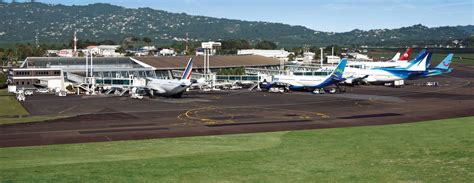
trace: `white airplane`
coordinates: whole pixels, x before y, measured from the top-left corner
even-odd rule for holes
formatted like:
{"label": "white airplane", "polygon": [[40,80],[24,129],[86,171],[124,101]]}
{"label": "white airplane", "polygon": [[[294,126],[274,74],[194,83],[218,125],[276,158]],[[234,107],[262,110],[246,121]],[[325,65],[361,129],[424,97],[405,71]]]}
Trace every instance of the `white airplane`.
{"label": "white airplane", "polygon": [[[348,62],[343,76],[343,77],[347,79],[343,83],[350,84],[355,84],[363,82],[361,81],[368,82],[366,78],[373,74],[369,74],[379,68],[406,68],[412,65],[417,62],[421,61],[426,55],[426,49],[424,49],[418,54],[416,58],[410,61],[400,61],[400,59],[404,59],[404,60],[408,59],[412,51],[410,47],[398,61],[394,61],[395,58],[390,61],[368,62],[362,62],[358,61],[352,62]],[[334,67],[326,67],[319,70],[319,71],[324,72],[330,72],[334,70]],[[387,77],[391,77],[389,74]],[[397,55],[394,57],[397,57],[398,53]]]}
{"label": "white airplane", "polygon": [[180,98],[182,95],[186,90],[186,89],[190,87],[192,83],[190,79],[192,72],[193,62],[192,58],[190,58],[183,74],[180,80],[170,79],[163,79],[147,78],[147,82],[145,88],[146,89],[148,89],[151,96],[157,95],[167,97]]}
{"label": "white airplane", "polygon": [[358,61],[348,62],[347,67],[362,69],[368,69],[386,67],[404,67],[408,66],[412,62],[416,62],[414,61],[418,58],[422,56],[426,53],[426,49],[421,50],[421,51],[414,60],[408,61],[408,60],[412,52],[412,48],[408,48],[405,53],[401,56],[400,55],[402,54],[398,53],[391,60],[387,61],[369,61],[371,62],[365,61]]}
{"label": "white airplane", "polygon": [[343,77],[347,78],[346,83],[350,84],[354,84],[362,81],[368,83],[385,83],[392,82],[400,80],[411,80],[438,75],[444,74],[452,72],[452,68],[449,68],[449,64],[452,62],[453,54],[449,54],[437,67],[429,69],[431,56],[432,54],[428,52],[418,57],[414,61],[410,62],[408,66],[400,67],[387,67],[366,69],[352,68],[346,68],[346,72],[345,72]]}
{"label": "white airplane", "polygon": [[338,66],[328,75],[324,76],[319,76],[297,75],[274,75],[272,78],[272,82],[264,87],[269,90],[273,87],[285,85],[291,90],[314,90],[314,92],[318,93],[323,91],[325,87],[337,84],[345,80],[342,76],[347,63],[347,59],[342,59]]}
{"label": "white airplane", "polygon": [[415,62],[411,62],[408,66],[404,67],[387,67],[368,69],[354,69],[355,73],[359,76],[365,75],[365,81],[370,83],[383,82],[391,82],[393,81],[409,79],[417,74],[425,72],[429,66],[429,62],[431,58],[431,53],[425,53],[422,60],[415,60]]}

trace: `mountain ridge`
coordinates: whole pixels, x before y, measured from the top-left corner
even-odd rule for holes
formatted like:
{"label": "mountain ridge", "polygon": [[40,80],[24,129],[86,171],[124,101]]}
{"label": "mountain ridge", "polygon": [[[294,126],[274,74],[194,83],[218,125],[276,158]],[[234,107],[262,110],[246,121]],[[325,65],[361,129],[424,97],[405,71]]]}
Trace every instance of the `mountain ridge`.
{"label": "mountain ridge", "polygon": [[81,6],[75,5],[69,6],[38,3],[0,3],[0,16],[4,18],[0,23],[0,42],[34,42],[37,34],[38,40],[44,43],[65,43],[72,39],[73,32],[77,31],[81,40],[111,40],[119,42],[128,37],[150,37],[155,44],[168,44],[186,39],[186,33],[189,33],[189,39],[196,42],[212,40],[245,39],[255,42],[261,40],[268,40],[276,42],[281,46],[293,46],[310,45],[321,46],[334,44],[343,45],[370,45],[374,46],[385,45],[404,46],[427,43],[442,44],[457,39],[462,40],[474,35],[474,25],[458,26],[427,27],[420,24],[394,29],[375,29],[366,31],[357,29],[347,32],[326,32],[313,30],[303,26],[257,21],[249,21],[193,15],[189,15],[185,13],[175,13],[147,8],[129,8],[103,3],[99,3]]}

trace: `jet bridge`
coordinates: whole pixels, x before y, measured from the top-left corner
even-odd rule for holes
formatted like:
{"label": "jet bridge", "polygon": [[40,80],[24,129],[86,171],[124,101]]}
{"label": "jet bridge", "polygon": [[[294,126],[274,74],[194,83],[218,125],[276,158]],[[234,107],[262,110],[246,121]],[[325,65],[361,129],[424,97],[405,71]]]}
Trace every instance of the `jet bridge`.
{"label": "jet bridge", "polygon": [[[268,75],[260,73],[261,74],[256,73],[258,74],[238,75],[215,75],[215,80],[218,82],[233,82],[237,81],[246,82],[258,82],[266,78]],[[178,70],[174,70],[172,71],[174,79],[175,78],[180,78],[183,72],[183,71]],[[200,73],[192,73],[192,74],[191,78],[194,79],[199,80],[197,79],[203,78],[204,74]]]}

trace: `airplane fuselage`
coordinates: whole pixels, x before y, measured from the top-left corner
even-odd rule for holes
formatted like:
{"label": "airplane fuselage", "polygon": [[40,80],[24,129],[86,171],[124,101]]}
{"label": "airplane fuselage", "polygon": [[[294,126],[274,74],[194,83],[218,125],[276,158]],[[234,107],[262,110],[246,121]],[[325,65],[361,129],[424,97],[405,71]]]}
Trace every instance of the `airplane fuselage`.
{"label": "airplane fuselage", "polygon": [[185,92],[185,91],[191,84],[191,82],[187,80],[176,80],[156,79],[149,79],[148,83],[147,84],[147,88],[151,89],[154,93],[155,94],[163,96],[170,96],[179,95]]}
{"label": "airplane fuselage", "polygon": [[276,75],[274,76],[273,77],[273,82],[280,82],[289,84],[290,89],[294,89],[313,88],[311,89],[324,87],[329,83],[325,83],[326,80],[327,82],[329,76],[305,76],[285,75]]}

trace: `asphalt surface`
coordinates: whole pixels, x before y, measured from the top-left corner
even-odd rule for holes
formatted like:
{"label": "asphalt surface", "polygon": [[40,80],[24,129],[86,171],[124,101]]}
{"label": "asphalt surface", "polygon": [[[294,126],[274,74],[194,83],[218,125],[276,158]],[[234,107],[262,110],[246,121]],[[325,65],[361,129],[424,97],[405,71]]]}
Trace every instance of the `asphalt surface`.
{"label": "asphalt surface", "polygon": [[[450,75],[405,82],[410,85],[401,88],[394,88],[382,86],[370,86],[348,87],[345,94],[313,94],[305,92],[294,92],[285,94],[250,91],[246,90],[213,92],[209,93],[193,92],[186,93],[182,99],[161,98],[137,100],[126,97],[76,96],[61,97],[45,95],[29,96],[23,106],[33,115],[69,116],[61,119],[37,123],[5,125],[0,126],[0,147],[32,146],[37,145],[77,143],[174,137],[229,134],[310,129],[393,124],[469,116],[474,116],[474,67],[457,67]],[[439,81],[440,87],[421,86],[429,81]]]}

